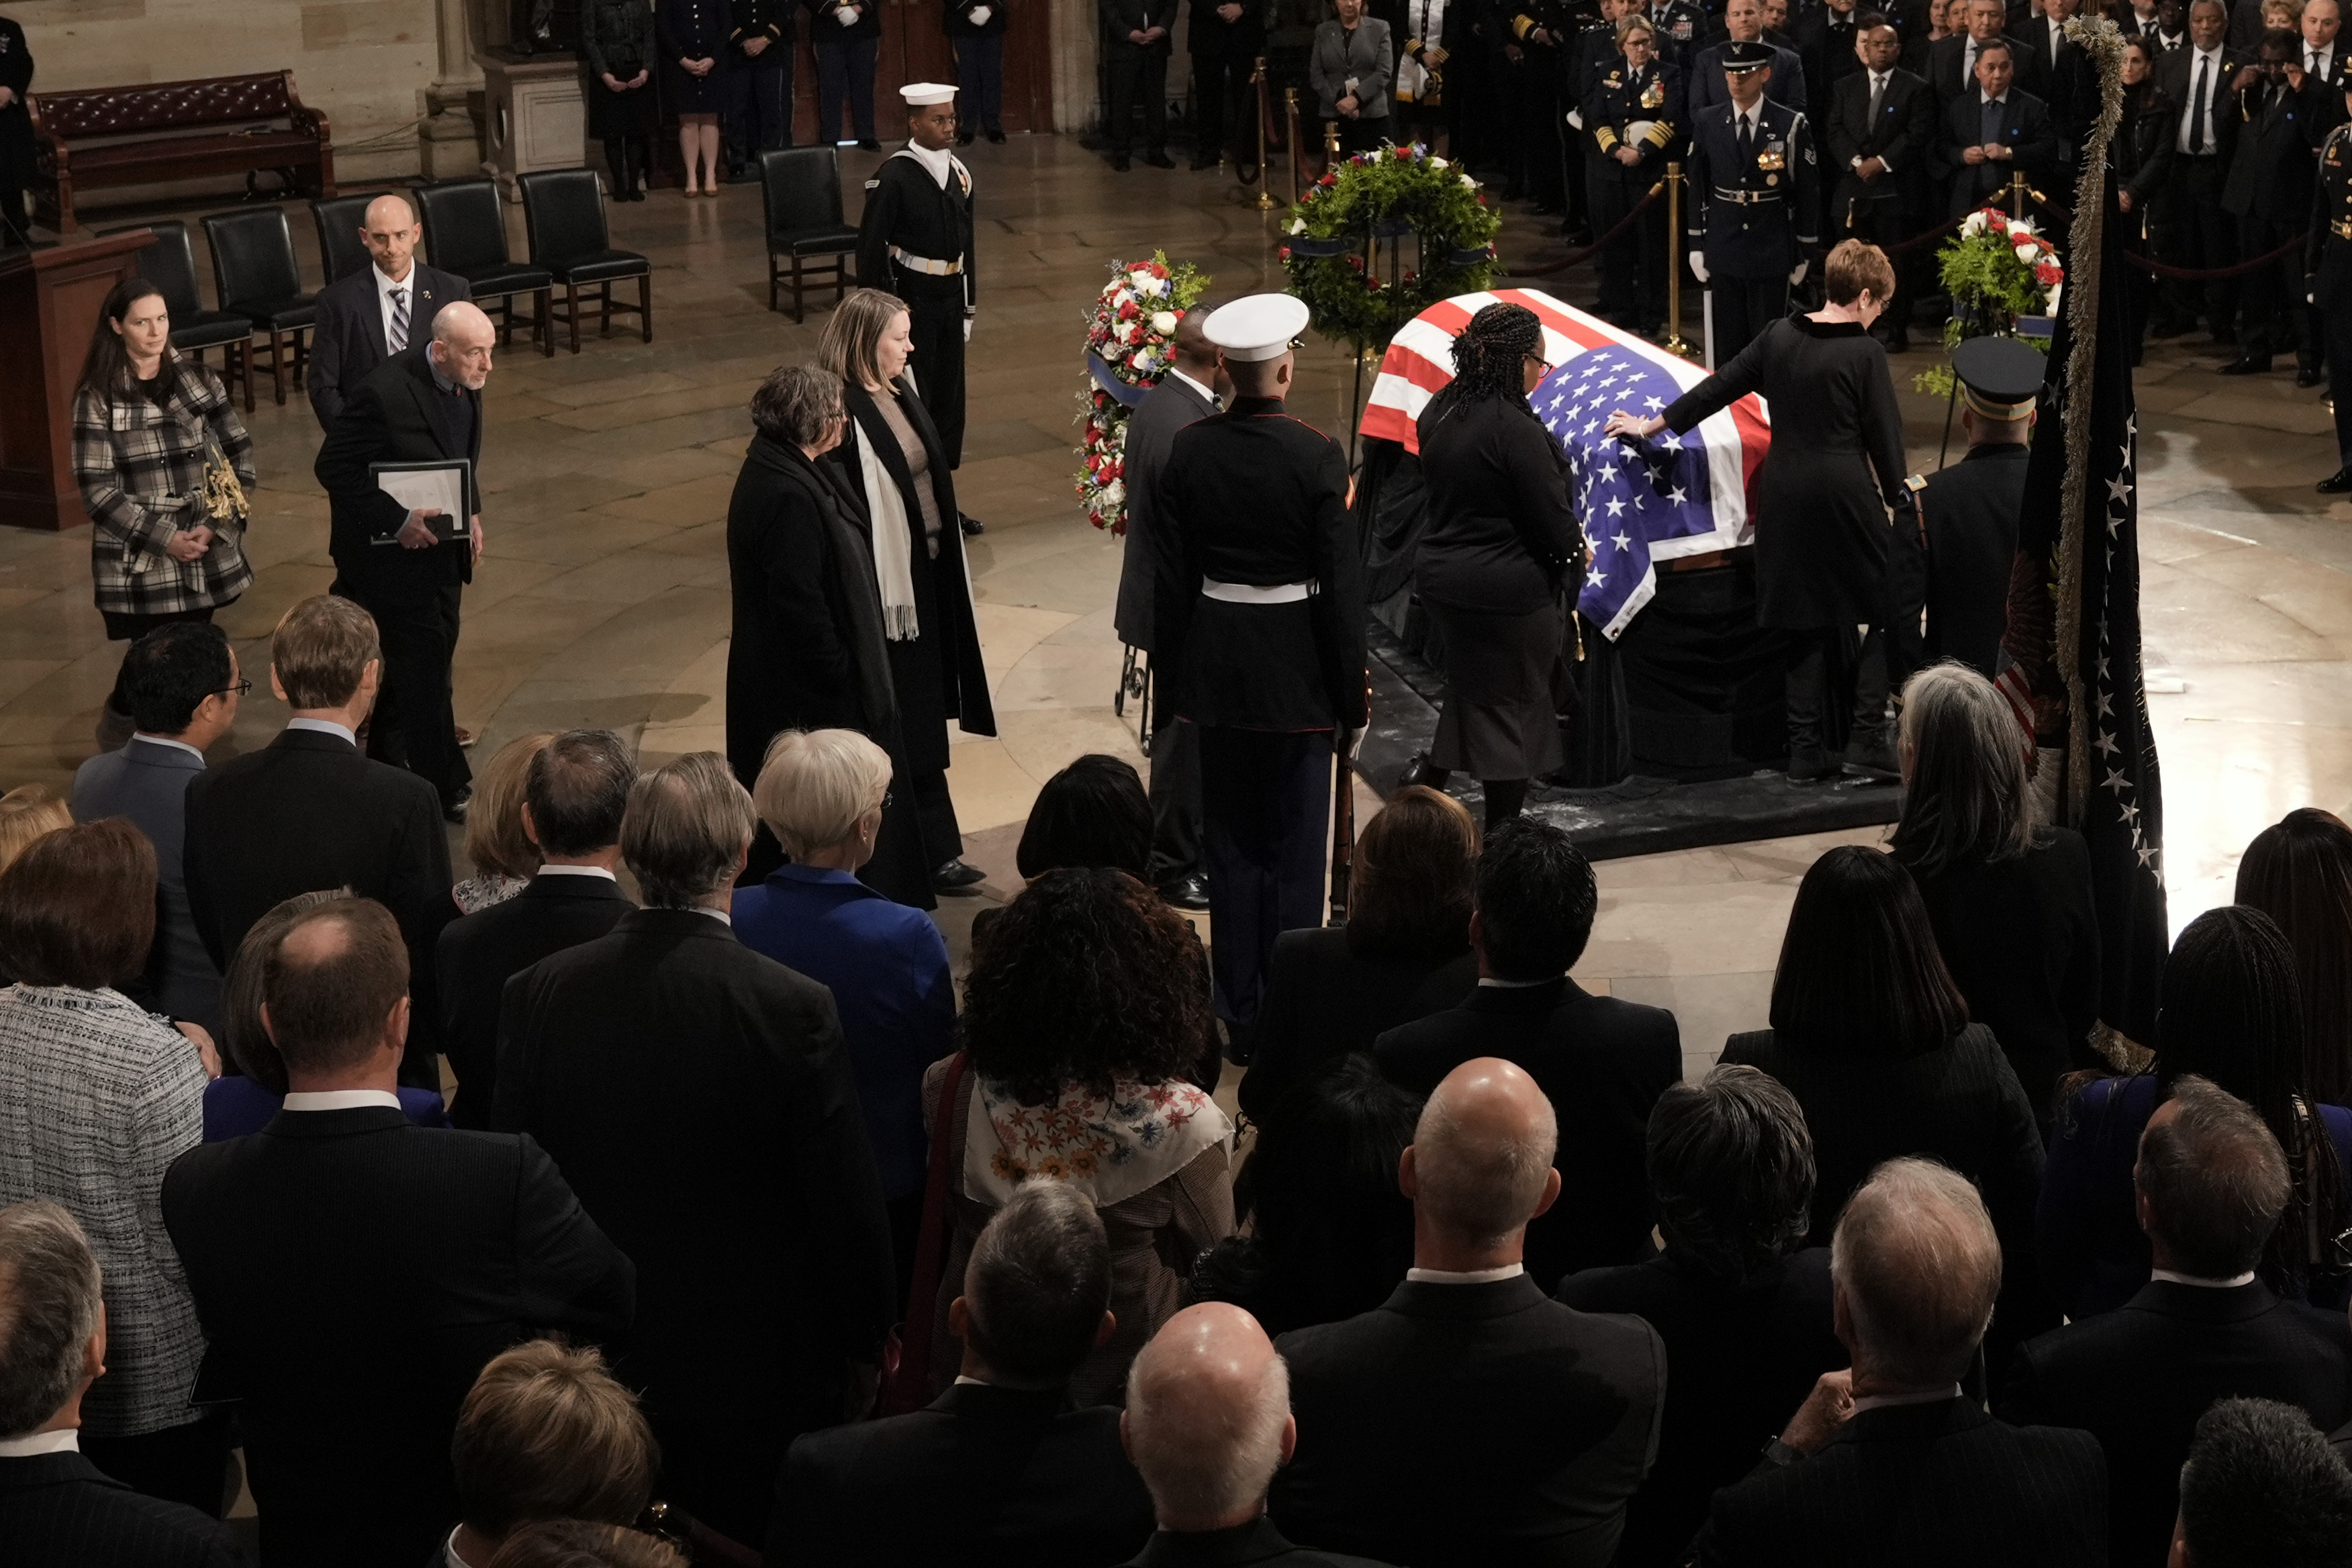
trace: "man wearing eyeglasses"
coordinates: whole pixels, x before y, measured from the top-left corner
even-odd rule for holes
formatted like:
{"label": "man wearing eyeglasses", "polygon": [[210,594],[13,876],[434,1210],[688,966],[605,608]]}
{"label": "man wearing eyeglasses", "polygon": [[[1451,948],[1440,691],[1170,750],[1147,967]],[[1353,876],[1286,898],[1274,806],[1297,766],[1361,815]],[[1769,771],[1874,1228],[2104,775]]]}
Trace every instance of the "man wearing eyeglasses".
{"label": "man wearing eyeglasses", "polygon": [[189,776],[205,771],[206,749],[232,728],[249,682],[239,678],[236,657],[223,630],[207,622],[165,623],[137,639],[126,657],[121,679],[136,730],[125,747],[91,757],[76,773],[69,803],[79,822],[119,815],[131,821],[155,846],[159,888],[158,920],[146,969],[127,991],[144,1007],[218,1033],[222,979],[199,936],[189,904],[184,870],[184,800]]}

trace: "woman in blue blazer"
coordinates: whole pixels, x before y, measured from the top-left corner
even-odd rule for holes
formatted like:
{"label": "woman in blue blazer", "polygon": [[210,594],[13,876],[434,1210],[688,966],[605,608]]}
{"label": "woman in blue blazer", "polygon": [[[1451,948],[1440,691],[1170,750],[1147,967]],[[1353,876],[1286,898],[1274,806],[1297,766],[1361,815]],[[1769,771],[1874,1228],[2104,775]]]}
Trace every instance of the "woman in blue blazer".
{"label": "woman in blue blazer", "polygon": [[891,782],[891,764],[882,747],[854,730],[785,730],[772,742],[753,789],[754,806],[790,859],[761,883],[735,893],[731,919],[739,941],[833,990],[893,1229],[902,1295],[911,1277],[913,1242],[920,1214],[928,1152],[920,1103],[923,1071],[952,1051],[955,1007],[945,942],[925,913],[897,903],[858,880],[856,873],[871,858]]}

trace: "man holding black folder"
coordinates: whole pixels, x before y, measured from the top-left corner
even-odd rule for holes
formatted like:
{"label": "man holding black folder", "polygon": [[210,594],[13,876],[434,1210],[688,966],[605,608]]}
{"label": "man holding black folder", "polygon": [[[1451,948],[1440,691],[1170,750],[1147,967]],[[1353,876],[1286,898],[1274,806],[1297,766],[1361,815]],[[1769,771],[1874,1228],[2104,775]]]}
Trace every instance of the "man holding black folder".
{"label": "man holding black folder", "polygon": [[[457,739],[449,674],[459,627],[462,591],[483,548],[476,467],[482,437],[481,390],[490,373],[496,329],[478,307],[460,300],[443,307],[434,319],[430,341],[391,357],[357,385],[330,432],[313,469],[331,500],[331,553],[339,571],[330,591],[366,607],[377,622],[386,667],[368,739],[368,756],[414,771],[436,786],[446,818],[461,821],[471,797],[470,772]],[[463,509],[404,503],[387,489],[416,495],[429,489],[438,466],[453,465]]]}

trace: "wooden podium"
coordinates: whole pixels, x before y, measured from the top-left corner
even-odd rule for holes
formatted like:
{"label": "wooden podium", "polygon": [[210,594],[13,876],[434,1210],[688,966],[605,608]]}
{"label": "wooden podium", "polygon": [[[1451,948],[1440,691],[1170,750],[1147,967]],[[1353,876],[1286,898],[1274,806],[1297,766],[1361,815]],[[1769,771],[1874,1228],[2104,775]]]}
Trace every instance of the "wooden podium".
{"label": "wooden podium", "polygon": [[150,229],[139,230],[37,249],[0,251],[0,341],[10,345],[12,371],[0,390],[0,524],[55,531],[87,523],[72,465],[72,402],[89,339],[110,288],[137,271],[136,256],[153,239]]}

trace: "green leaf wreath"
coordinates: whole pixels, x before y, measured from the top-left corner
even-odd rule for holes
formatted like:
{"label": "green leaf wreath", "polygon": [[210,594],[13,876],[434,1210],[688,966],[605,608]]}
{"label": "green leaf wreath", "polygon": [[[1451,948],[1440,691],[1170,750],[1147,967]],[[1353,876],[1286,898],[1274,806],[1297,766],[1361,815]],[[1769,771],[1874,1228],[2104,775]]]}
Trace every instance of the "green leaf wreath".
{"label": "green leaf wreath", "polygon": [[[2054,246],[2028,222],[2020,222],[1990,205],[1970,214],[1957,233],[1938,252],[1939,281],[1952,302],[1952,312],[1944,328],[1944,341],[1948,350],[1967,339],[1988,335],[2014,335],[2047,353],[2048,338],[2018,332],[2021,317],[2055,317],[2065,277]],[[1912,379],[1916,390],[1948,398],[1954,391],[1953,372],[1947,363],[1919,372]]]}
{"label": "green leaf wreath", "polygon": [[1486,288],[1495,263],[1493,244],[1500,220],[1468,173],[1417,143],[1355,154],[1323,176],[1295,205],[1281,256],[1294,293],[1309,305],[1312,326],[1324,336],[1360,350],[1384,348],[1399,329],[1435,301]]}

